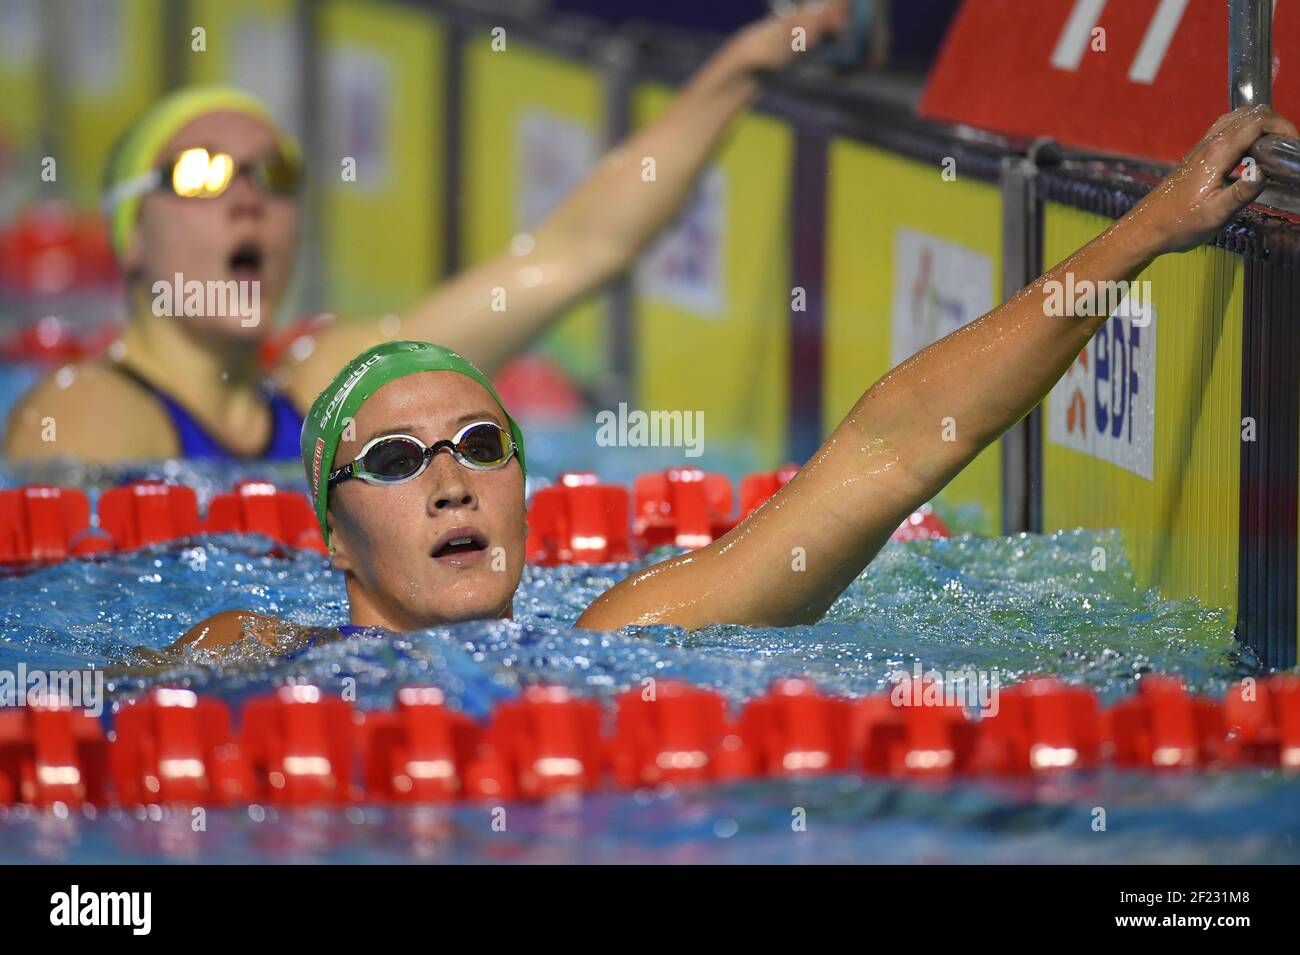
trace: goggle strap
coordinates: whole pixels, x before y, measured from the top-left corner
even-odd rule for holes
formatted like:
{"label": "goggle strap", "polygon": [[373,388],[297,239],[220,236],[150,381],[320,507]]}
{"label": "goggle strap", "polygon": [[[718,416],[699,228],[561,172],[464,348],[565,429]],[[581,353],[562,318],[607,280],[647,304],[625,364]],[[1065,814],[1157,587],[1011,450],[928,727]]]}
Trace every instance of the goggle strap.
{"label": "goggle strap", "polygon": [[148,194],[159,186],[163,179],[163,171],[158,169],[152,169],[133,177],[122,181],[108,189],[101,198],[101,209],[106,214],[110,214],[122,203]]}
{"label": "goggle strap", "polygon": [[327,489],[331,489],[339,483],[355,476],[354,462],[345,465],[331,472],[327,478]]}

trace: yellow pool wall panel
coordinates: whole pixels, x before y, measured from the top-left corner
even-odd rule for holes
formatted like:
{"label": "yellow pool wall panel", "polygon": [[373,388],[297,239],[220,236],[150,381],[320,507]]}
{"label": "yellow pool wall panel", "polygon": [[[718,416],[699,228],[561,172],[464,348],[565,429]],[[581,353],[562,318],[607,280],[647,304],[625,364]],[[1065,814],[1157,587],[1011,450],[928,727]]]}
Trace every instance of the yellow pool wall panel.
{"label": "yellow pool wall panel", "polygon": [[[1165,598],[1196,598],[1208,606],[1236,611],[1237,601],[1241,416],[1241,355],[1244,267],[1240,257],[1208,245],[1184,254],[1160,256],[1137,279],[1150,282],[1155,328],[1155,394],[1151,478],[1050,440],[1048,414],[1043,418],[1043,530],[1077,528],[1119,528],[1139,586],[1156,587]],[[1108,218],[1049,202],[1044,213],[1044,263],[1050,268],[1112,224]]]}
{"label": "yellow pool wall panel", "polygon": [[[789,409],[789,337],[792,295],[789,269],[790,195],[795,135],[787,122],[753,112],[738,119],[678,218],[639,262],[633,284],[636,355],[635,397],[641,409],[703,411],[707,439],[747,446],[761,466],[779,467],[786,454],[786,425]],[[636,127],[645,127],[671,106],[677,92],[659,84],[642,84],[634,93],[633,114]]]}
{"label": "yellow pool wall panel", "polygon": [[[507,35],[505,49],[494,49],[491,32],[486,27],[468,32],[463,41],[463,116],[461,152],[461,260],[464,268],[505,253],[514,237],[537,225],[596,164],[604,151],[605,91],[599,72]],[[581,383],[590,384],[603,375],[607,360],[607,310],[603,298],[597,297],[573,307],[544,337],[539,346]]]}
{"label": "yellow pool wall panel", "polygon": [[329,0],[320,6],[318,26],[322,72],[326,78],[324,102],[333,135],[320,162],[324,274],[328,307],[347,315],[373,315],[400,311],[431,291],[441,278],[444,259],[446,60],[447,35],[443,21],[400,3]]}
{"label": "yellow pool wall panel", "polygon": [[[856,141],[837,139],[830,144],[828,163],[823,396],[823,432],[833,431],[867,388],[915,350],[1000,303],[1002,205],[999,187],[967,177],[945,178],[940,165],[918,162]],[[938,494],[937,503],[977,513],[965,529],[992,536],[1002,532],[1002,455],[1000,441],[984,450]]]}
{"label": "yellow pool wall panel", "polygon": [[89,208],[98,202],[103,169],[112,145],[130,122],[150,106],[162,92],[163,0],[122,0],[113,4],[82,1],[66,9],[60,20],[62,34],[59,41],[69,66],[60,74],[64,114],[59,120],[65,157],[60,161],[59,178],[66,178],[68,196],[81,205]]}

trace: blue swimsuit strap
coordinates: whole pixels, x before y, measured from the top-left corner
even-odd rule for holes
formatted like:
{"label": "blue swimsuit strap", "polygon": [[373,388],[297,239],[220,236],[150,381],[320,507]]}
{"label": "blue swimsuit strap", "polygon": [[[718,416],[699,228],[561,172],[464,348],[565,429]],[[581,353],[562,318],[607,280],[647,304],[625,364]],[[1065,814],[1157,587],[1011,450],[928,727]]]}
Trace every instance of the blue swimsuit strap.
{"label": "blue swimsuit strap", "polygon": [[[225,447],[184,408],[176,399],[125,364],[115,364],[113,368],[146,390],[162,404],[170,419],[181,447],[181,456],[192,459],[232,460],[240,457]],[[252,456],[272,460],[297,460],[300,455],[299,441],[303,419],[287,396],[267,386],[266,396],[272,419],[272,427],[267,443],[259,454]]]}
{"label": "blue swimsuit strap", "polygon": [[371,626],[364,626],[358,625],[346,624],[333,628],[345,636],[352,636],[360,634],[364,634],[376,636],[382,635],[382,628]]}
{"label": "blue swimsuit strap", "polygon": [[319,637],[325,634],[336,631],[345,637],[361,635],[377,638],[388,636],[388,631],[380,627],[346,624],[331,628],[319,628],[312,631],[307,642],[286,657],[291,659],[305,652],[316,643]]}

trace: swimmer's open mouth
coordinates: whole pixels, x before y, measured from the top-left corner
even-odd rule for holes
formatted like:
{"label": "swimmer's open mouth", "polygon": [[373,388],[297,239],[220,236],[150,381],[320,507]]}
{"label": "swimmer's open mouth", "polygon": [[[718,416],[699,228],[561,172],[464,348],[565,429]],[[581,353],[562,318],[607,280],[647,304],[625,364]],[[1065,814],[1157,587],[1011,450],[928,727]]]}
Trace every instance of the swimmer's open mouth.
{"label": "swimmer's open mouth", "polygon": [[457,528],[448,532],[438,539],[431,551],[431,556],[436,559],[463,557],[476,554],[486,550],[487,544],[486,537],[473,528]]}
{"label": "swimmer's open mouth", "polygon": [[228,261],[229,269],[232,275],[243,275],[254,279],[261,274],[263,259],[262,249],[254,242],[245,242],[238,246],[231,254]]}

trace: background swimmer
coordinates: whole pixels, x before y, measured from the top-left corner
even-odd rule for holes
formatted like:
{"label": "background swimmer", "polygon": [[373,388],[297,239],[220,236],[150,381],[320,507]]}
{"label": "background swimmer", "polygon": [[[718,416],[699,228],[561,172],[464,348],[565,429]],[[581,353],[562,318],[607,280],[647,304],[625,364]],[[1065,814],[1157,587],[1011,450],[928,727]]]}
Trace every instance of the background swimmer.
{"label": "background swimmer", "polygon": [[[1088,302],[1073,302],[1063,317],[1047,307],[1046,285],[1071,273],[1081,282],[1131,281],[1158,255],[1190,249],[1208,238],[1263,189],[1263,182],[1224,182],[1253,142],[1265,132],[1296,136],[1296,127],[1264,106],[1223,115],[1169,175],[1121,220],[1006,303],[905,361],[874,384],[796,477],[761,509],[722,538],[699,550],[650,566],[602,594],[579,618],[577,626],[610,630],[633,624],[671,624],[690,629],[716,623],[785,626],[815,621],[876,554],[904,517],[936,493],[984,448],[1037,404],[1109,317],[1092,315]],[[430,449],[458,434],[467,424],[486,422],[521,446],[522,437],[481,376],[433,346],[393,344],[357,357],[317,399],[304,432],[302,455],[335,565],[346,574],[351,626],[406,630],[465,620],[509,617],[523,565],[525,526],[523,454],[490,443],[468,464],[440,451],[374,458],[362,452],[408,435]],[[208,619],[185,635],[177,645],[220,646],[251,636],[280,646],[286,629],[277,619],[233,610]],[[329,474],[359,457],[367,469],[388,469],[395,483],[343,479],[330,491]],[[941,441],[938,421],[955,418],[959,441]],[[312,639],[307,628],[291,628],[292,643]],[[795,549],[803,549],[805,571],[791,570]],[[355,435],[342,435],[343,420],[355,416]],[[425,359],[402,358],[401,348],[427,353]],[[505,563],[492,564],[496,547]]]}
{"label": "background swimmer", "polygon": [[[112,201],[114,246],[129,283],[130,320],[112,360],[77,363],[72,375],[48,376],[21,401],[10,417],[4,448],[10,460],[68,455],[98,462],[189,457],[293,457],[301,411],[350,357],[386,337],[377,318],[337,323],[320,332],[309,356],[290,360],[276,377],[284,393],[270,391],[260,376],[256,356],[291,277],[298,222],[297,147],[254,99],[229,89],[185,90],[161,102],[132,128],[110,162],[107,195]],[[490,375],[534,340],[564,309],[629,268],[656,233],[672,220],[730,123],[756,95],[761,72],[782,67],[793,57],[789,31],[802,26],[810,47],[845,23],[846,2],[806,4],[791,18],[767,17],[737,34],[708,62],[662,118],[615,150],[533,234],[531,248],[479,264],[449,281],[400,316],[403,337],[436,340],[471,357]],[[189,282],[259,282],[261,320],[250,325],[243,314],[161,316],[152,309],[156,281],[172,282],[177,274]],[[192,176],[199,184],[236,170],[227,187],[211,198],[184,198],[166,184],[186,177],[177,158],[203,167]],[[656,157],[656,187],[648,190],[639,176],[642,156]],[[42,440],[42,420],[58,421],[58,443]],[[495,288],[505,289],[509,312],[490,308]],[[147,178],[161,167],[166,176],[155,187]]]}

